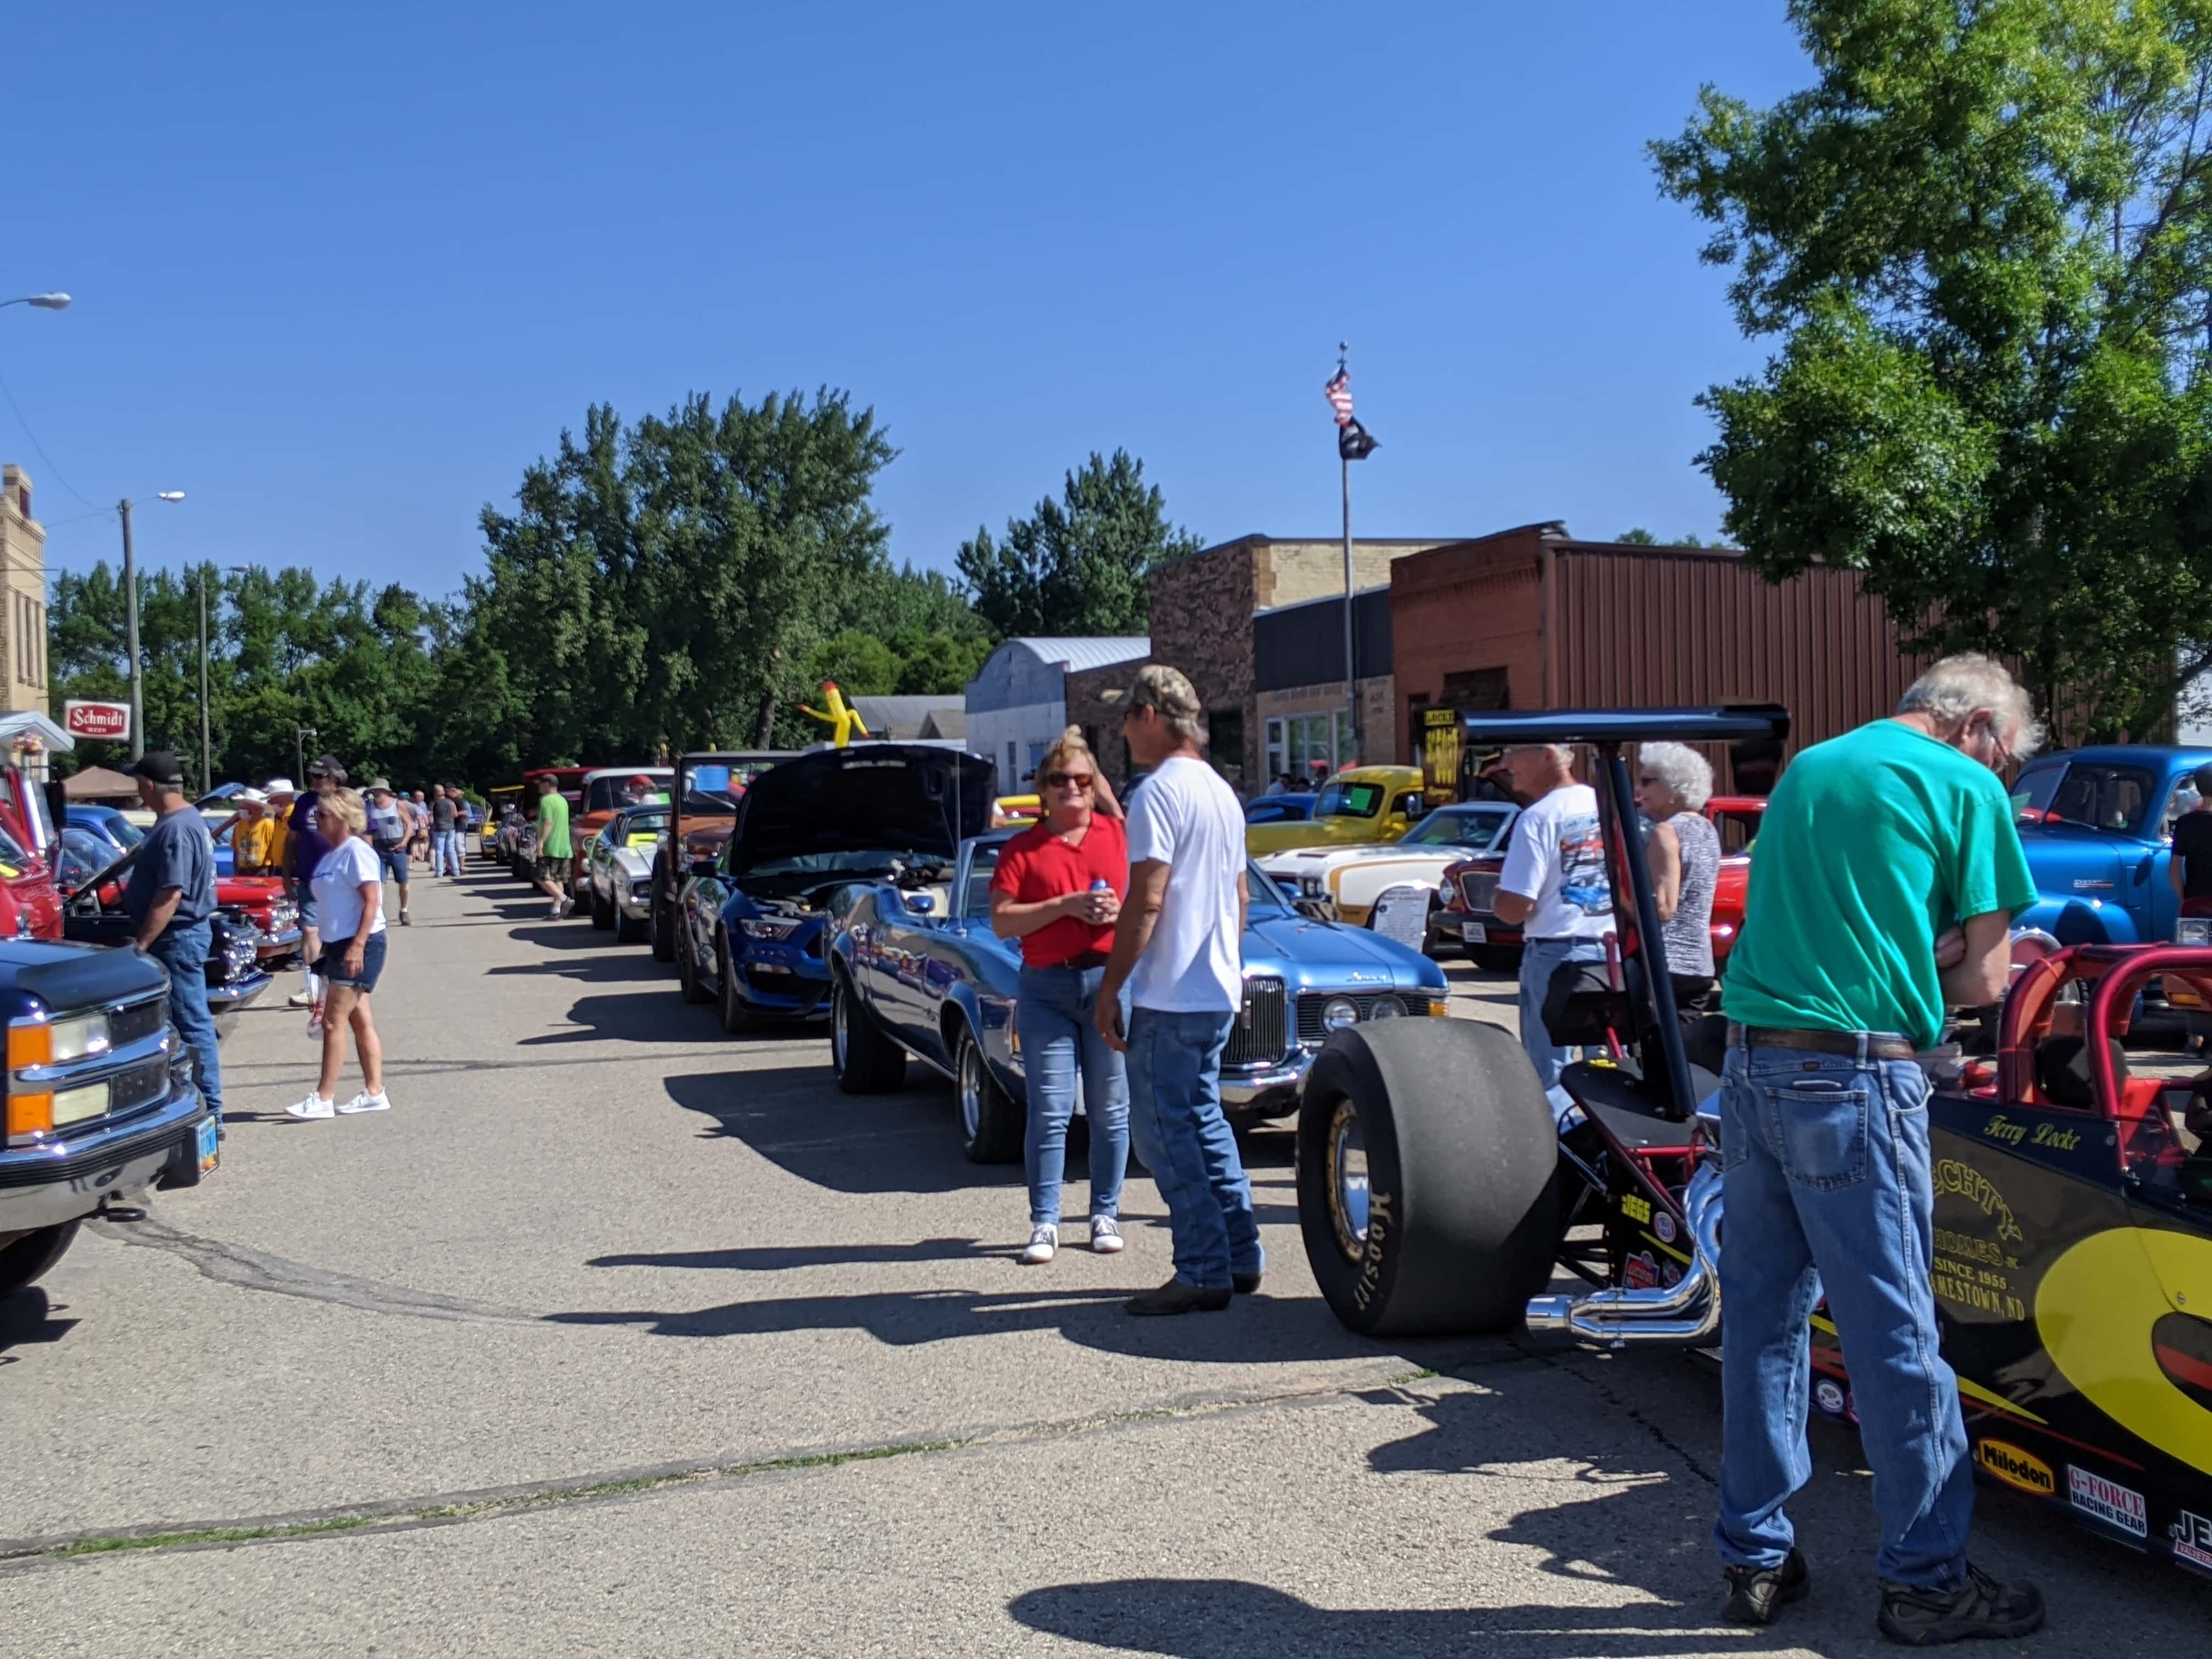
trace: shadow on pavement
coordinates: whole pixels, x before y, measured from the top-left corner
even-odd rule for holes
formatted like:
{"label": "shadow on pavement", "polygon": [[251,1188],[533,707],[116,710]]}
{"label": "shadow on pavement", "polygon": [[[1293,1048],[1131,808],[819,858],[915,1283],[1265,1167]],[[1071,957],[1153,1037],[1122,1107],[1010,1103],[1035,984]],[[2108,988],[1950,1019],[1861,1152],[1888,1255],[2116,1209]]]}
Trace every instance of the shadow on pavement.
{"label": "shadow on pavement", "polygon": [[673,991],[676,983],[672,972],[641,950],[635,956],[591,955],[556,949],[540,961],[501,964],[483,970],[487,977],[507,976],[561,975],[582,983],[665,983]]}
{"label": "shadow on pavement", "polygon": [[1243,1364],[1355,1358],[1398,1352],[1400,1348],[1358,1338],[1338,1324],[1318,1298],[1278,1300],[1264,1295],[1237,1298],[1224,1313],[1136,1319],[1123,1310],[1133,1289],[1051,1290],[997,1294],[945,1290],[744,1300],[688,1311],[611,1310],[551,1314],[544,1320],[555,1324],[637,1327],[650,1335],[714,1338],[834,1329],[860,1329],[887,1346],[902,1346],[1048,1329],[1084,1347],[1148,1358]]}
{"label": "shadow on pavement", "polygon": [[918,1262],[1014,1257],[1021,1247],[1018,1242],[986,1242],[948,1237],[901,1244],[866,1245],[863,1244],[744,1248],[660,1254],[620,1254],[589,1259],[585,1265],[601,1267],[634,1267],[772,1272],[817,1266]]}
{"label": "shadow on pavement", "polygon": [[[1017,1184],[1022,1180],[1020,1165],[986,1166],[968,1163],[960,1146],[950,1085],[914,1066],[908,1088],[886,1095],[852,1097],[837,1092],[824,1044],[820,1065],[672,1076],[663,1085],[676,1104],[713,1120],[707,1135],[732,1137],[793,1176],[832,1190],[850,1193],[933,1193]],[[687,1009],[709,1027],[712,1016],[704,1009]]]}
{"label": "shadow on pavement", "polygon": [[78,1322],[74,1318],[55,1318],[53,1304],[44,1288],[35,1285],[0,1300],[0,1364],[14,1363],[5,1351],[16,1346],[49,1343],[61,1340]]}
{"label": "shadow on pavement", "polygon": [[[571,1006],[567,1018],[581,1030],[556,1030],[520,1040],[515,1046],[525,1049],[568,1044],[607,1042],[690,1043],[710,1040],[721,1036],[710,1008],[684,1004],[678,996],[653,997],[611,993],[581,997]],[[592,980],[587,963],[568,964],[580,981]]]}

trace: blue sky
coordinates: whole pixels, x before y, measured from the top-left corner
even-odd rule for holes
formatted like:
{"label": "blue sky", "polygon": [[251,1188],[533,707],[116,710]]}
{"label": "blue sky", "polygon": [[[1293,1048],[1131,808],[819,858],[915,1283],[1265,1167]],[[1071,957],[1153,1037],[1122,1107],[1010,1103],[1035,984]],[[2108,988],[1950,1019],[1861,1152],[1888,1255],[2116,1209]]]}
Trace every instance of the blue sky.
{"label": "blue sky", "polygon": [[1709,429],[1691,398],[1765,355],[1735,334],[1689,214],[1658,198],[1642,143],[1680,130],[1701,81],[1766,100],[1808,78],[1778,0],[1553,5],[678,5],[474,3],[458,6],[21,7],[9,21],[2,297],[56,288],[77,296],[66,313],[0,309],[0,373],[52,463],[0,402],[0,455],[31,469],[56,566],[113,556],[114,518],[83,506],[182,488],[189,500],[138,516],[146,562],[289,562],[447,592],[482,562],[476,517],[597,399],[632,416],[707,392],[842,386],[876,409],[902,452],[878,490],[897,556],[946,568],[961,538],[1026,507],[1091,449],[1129,448],[1200,537],[1335,533],[1337,477],[1322,382],[1348,339],[1359,414],[1383,446],[1354,473],[1359,534],[1462,536],[1560,516],[1579,534],[1715,532],[1721,503],[1691,462]]}

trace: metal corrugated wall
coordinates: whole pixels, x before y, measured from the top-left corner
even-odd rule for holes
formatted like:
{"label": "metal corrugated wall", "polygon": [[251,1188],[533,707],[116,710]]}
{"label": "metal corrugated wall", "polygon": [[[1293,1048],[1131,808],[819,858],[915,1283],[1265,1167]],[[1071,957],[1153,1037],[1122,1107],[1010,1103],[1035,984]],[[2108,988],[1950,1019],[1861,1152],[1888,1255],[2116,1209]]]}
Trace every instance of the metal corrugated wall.
{"label": "metal corrugated wall", "polygon": [[1560,689],[1554,700],[1559,706],[1619,707],[1708,704],[1727,699],[1773,701],[1788,707],[1793,717],[1790,753],[1889,713],[1925,663],[1902,653],[1882,601],[1862,592],[1856,572],[1816,569],[1778,585],[1767,583],[1729,555],[1560,544],[1555,547]]}

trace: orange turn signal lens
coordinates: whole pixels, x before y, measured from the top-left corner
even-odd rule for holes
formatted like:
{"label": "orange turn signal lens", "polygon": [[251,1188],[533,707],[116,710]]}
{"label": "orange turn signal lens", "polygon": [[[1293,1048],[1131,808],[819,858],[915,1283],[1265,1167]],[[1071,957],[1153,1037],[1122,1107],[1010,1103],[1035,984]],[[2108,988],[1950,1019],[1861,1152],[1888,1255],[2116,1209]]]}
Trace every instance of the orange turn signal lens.
{"label": "orange turn signal lens", "polygon": [[31,1066],[52,1064],[52,1031],[50,1024],[10,1024],[7,1036],[7,1066],[11,1073]]}
{"label": "orange turn signal lens", "polygon": [[52,1132],[53,1126],[53,1095],[50,1092],[27,1093],[10,1092],[5,1101],[5,1119],[8,1140],[13,1145]]}

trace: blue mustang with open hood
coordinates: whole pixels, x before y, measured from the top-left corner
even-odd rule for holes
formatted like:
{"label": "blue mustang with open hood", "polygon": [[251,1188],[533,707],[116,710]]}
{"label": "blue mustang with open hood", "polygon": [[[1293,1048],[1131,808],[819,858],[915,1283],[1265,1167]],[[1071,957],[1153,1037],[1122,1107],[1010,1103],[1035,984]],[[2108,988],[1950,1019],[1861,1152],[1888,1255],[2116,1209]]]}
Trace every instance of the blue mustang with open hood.
{"label": "blue mustang with open hood", "polygon": [[825,1013],[830,981],[823,934],[826,908],[838,890],[856,883],[924,888],[949,879],[963,840],[984,830],[991,813],[994,769],[988,759],[940,746],[865,743],[802,755],[763,774],[744,791],[731,835],[716,857],[693,866],[679,895],[676,945],[679,979],[687,1001],[715,1001],[726,1030],[744,1031],[764,1018],[805,1018]]}
{"label": "blue mustang with open hood", "polygon": [[[994,937],[989,920],[991,880],[1007,832],[966,841],[946,879],[922,880],[913,875],[839,887],[830,897],[827,966],[832,987],[831,1062],[846,1092],[881,1092],[902,1083],[909,1054],[954,1079],[960,1109],[958,1131],[969,1158],[980,1163],[1011,1161],[1022,1156],[1025,1086],[1013,1015],[1020,964],[1018,945]],[[1362,1022],[1446,1014],[1449,994],[1442,968],[1419,951],[1379,933],[1304,915],[1256,865],[1247,865],[1251,907],[1241,945],[1243,1001],[1224,1054],[1219,1085],[1231,1117],[1251,1122],[1295,1110],[1305,1071],[1331,1032]]]}

